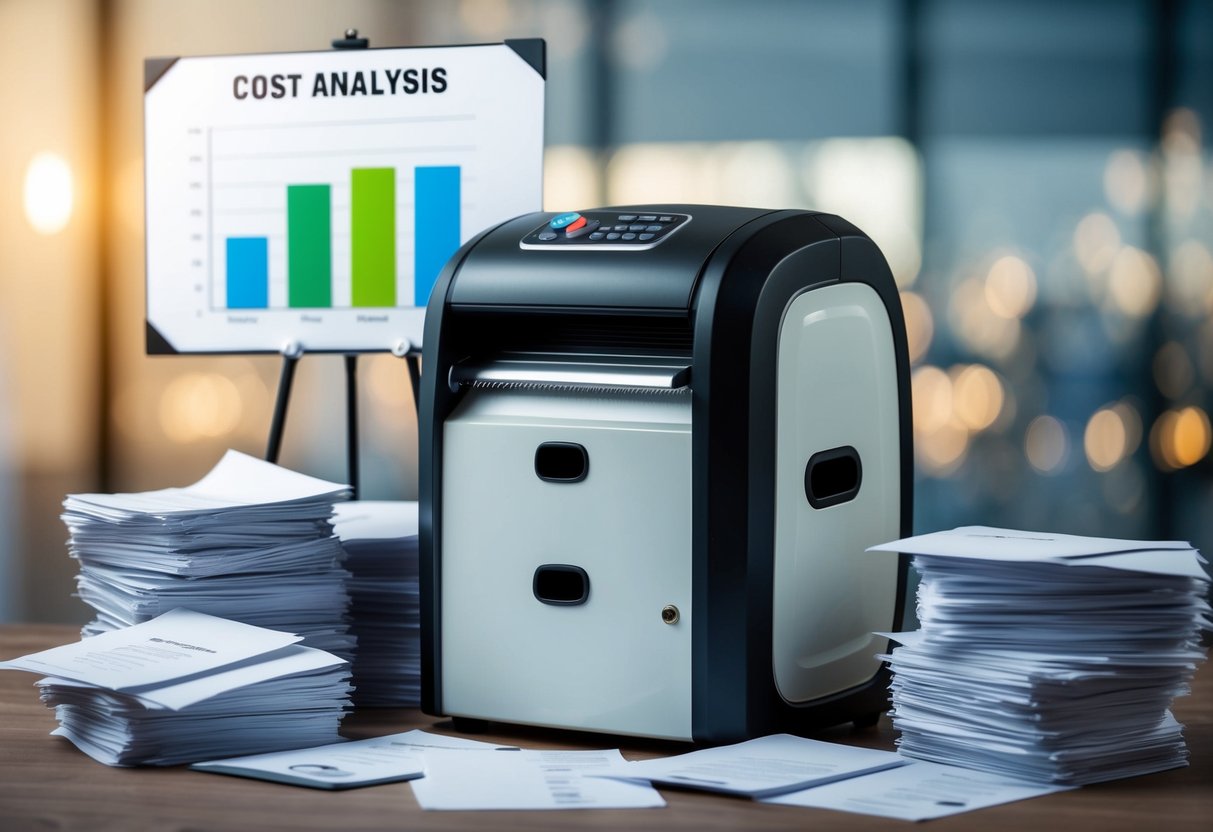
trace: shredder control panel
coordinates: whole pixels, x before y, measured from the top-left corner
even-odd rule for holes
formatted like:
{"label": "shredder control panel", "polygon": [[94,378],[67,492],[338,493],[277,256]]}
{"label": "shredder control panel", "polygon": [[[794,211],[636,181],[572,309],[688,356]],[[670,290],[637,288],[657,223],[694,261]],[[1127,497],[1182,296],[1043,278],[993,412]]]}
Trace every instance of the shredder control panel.
{"label": "shredder control panel", "polygon": [[531,250],[645,250],[656,246],[690,222],[691,214],[618,212],[600,211],[559,213],[526,235],[520,242],[520,248]]}

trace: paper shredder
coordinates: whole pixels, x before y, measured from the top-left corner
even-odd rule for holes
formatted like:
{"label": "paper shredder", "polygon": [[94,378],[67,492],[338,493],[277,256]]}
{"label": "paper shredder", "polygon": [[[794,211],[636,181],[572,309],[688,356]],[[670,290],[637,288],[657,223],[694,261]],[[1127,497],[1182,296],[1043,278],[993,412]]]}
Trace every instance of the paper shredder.
{"label": "paper shredder", "polygon": [[911,534],[912,460],[909,372],[904,322],[896,286],[878,246],[839,216],[804,211],[670,204],[524,215],[482,232],[451,257],[432,294],[426,316],[420,415],[422,705],[429,714],[702,742],[728,742],[779,731],[801,732],[840,722],[873,720],[887,705],[887,671],[876,658],[887,642],[873,633],[900,628],[906,576],[905,561],[864,548]]}

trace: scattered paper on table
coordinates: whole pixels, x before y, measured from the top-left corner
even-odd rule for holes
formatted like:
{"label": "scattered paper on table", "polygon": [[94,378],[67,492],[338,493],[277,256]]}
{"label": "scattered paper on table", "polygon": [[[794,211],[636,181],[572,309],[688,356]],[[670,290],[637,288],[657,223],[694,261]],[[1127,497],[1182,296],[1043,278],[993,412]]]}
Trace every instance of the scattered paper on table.
{"label": "scattered paper on table", "polygon": [[333,790],[344,789],[408,780],[424,776],[425,766],[421,749],[413,745],[394,741],[403,735],[398,734],[383,737],[338,743],[306,749],[200,762],[190,766],[195,770],[247,777],[294,785]]}
{"label": "scattered paper on table", "polygon": [[644,779],[668,785],[757,798],[788,792],[905,764],[905,760],[893,752],[854,747],[780,734],[728,746],[700,750],[677,756],[629,763],[621,776]]}
{"label": "scattered paper on table", "polygon": [[997,774],[920,761],[913,761],[906,765],[816,787],[768,798],[764,801],[784,805],[827,809],[914,821],[933,819],[1067,790],[1072,787],[1029,783]]}
{"label": "scattered paper on table", "polygon": [[426,810],[524,810],[614,808],[654,808],[666,806],[659,793],[649,785],[606,778],[622,771],[627,764],[617,750],[591,751],[545,751],[541,750],[479,751],[433,748],[425,751],[426,777],[410,782],[418,803]]}

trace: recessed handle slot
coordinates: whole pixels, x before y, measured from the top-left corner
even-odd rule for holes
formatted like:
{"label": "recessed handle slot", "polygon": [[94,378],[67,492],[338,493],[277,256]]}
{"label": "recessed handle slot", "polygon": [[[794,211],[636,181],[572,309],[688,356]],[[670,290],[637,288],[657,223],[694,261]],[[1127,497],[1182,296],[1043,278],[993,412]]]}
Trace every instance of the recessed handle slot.
{"label": "recessed handle slot", "polygon": [[584,569],[573,565],[561,564],[544,564],[536,569],[533,579],[533,593],[537,600],[545,604],[563,606],[579,605],[587,601],[590,588],[588,575]]}
{"label": "recessed handle slot", "polygon": [[858,494],[862,479],[862,466],[858,452],[851,446],[843,446],[815,453],[809,460],[806,466],[804,478],[806,496],[812,508],[821,509],[852,500]]}
{"label": "recessed handle slot", "polygon": [[573,483],[583,481],[588,474],[589,461],[586,449],[580,444],[565,442],[544,442],[537,447],[534,460],[535,472],[540,479],[548,482],[565,483]]}

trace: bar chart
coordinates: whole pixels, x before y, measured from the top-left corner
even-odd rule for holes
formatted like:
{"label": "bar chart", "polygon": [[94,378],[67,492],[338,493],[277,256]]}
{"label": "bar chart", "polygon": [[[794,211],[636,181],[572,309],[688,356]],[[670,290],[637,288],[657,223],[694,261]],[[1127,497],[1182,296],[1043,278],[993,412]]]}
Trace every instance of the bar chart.
{"label": "bar chart", "polygon": [[[463,226],[463,188],[467,150],[460,146],[377,149],[375,133],[386,134],[399,125],[388,124],[317,128],[324,138],[262,128],[260,137],[245,129],[211,131],[211,204],[212,269],[211,304],[214,309],[303,309],[424,307],[444,263],[461,245]],[[348,145],[338,152],[332,151],[334,132]]]}
{"label": "bar chart", "polygon": [[[405,298],[398,297],[396,170],[392,168],[352,168],[349,175],[350,307],[372,308],[404,305],[425,306],[442,266],[460,245],[460,200],[461,168],[457,166],[426,166],[414,168],[413,229],[413,291]],[[333,308],[332,209],[332,184],[286,184],[286,306],[293,308]],[[269,309],[269,233],[260,236],[226,236],[224,244],[225,297],[222,304],[230,309]]]}
{"label": "bar chart", "polygon": [[[207,352],[415,350],[422,341],[425,307],[446,263],[465,241],[484,228],[541,207],[543,143],[543,76],[510,46],[500,45],[212,57],[178,59],[148,89],[146,101],[148,339],[151,351]],[[443,69],[444,87],[410,93],[385,81],[414,63]],[[275,75],[295,79],[280,99],[233,95],[233,79]],[[332,78],[376,78],[365,87],[346,86],[335,96]]]}

